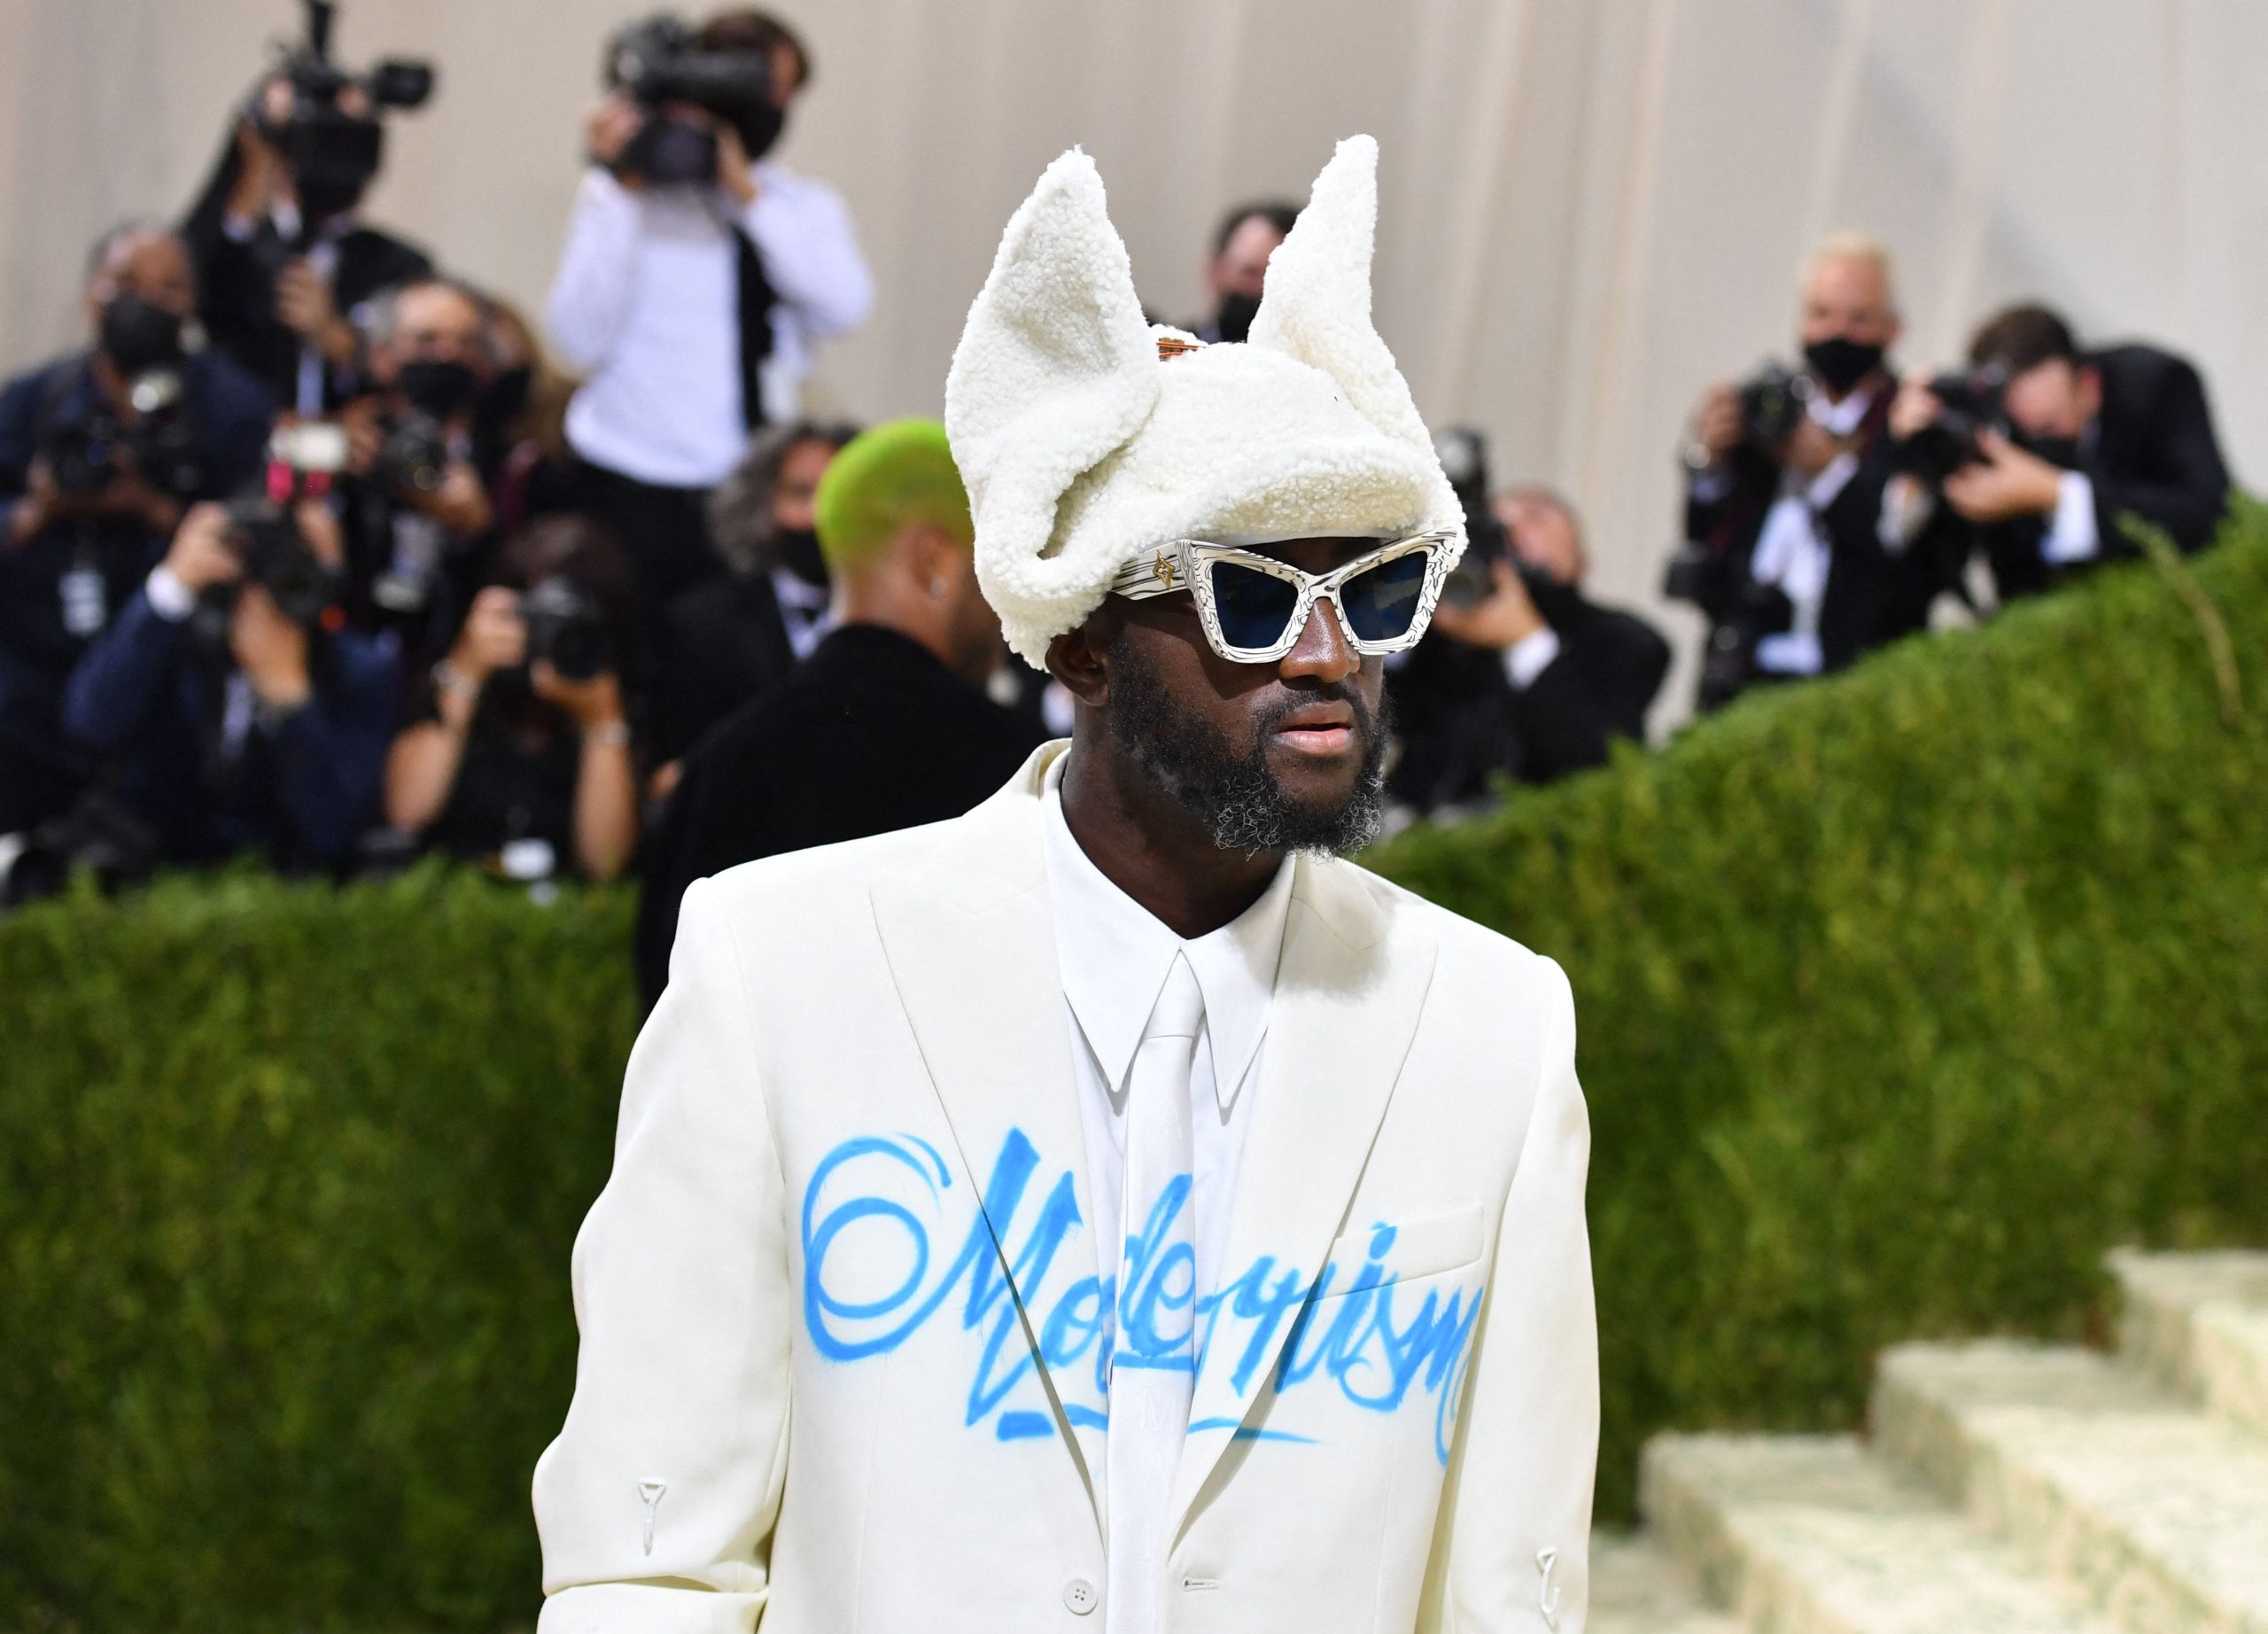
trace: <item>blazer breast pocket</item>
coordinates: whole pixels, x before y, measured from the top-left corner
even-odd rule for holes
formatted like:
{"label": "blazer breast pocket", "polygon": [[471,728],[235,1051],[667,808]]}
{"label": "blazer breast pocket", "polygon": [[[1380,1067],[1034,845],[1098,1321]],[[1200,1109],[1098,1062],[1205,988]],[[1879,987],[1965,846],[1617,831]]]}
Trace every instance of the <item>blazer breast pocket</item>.
{"label": "blazer breast pocket", "polygon": [[1436,1212],[1349,1227],[1334,1241],[1328,1261],[1329,1280],[1317,1301],[1385,1282],[1405,1283],[1466,1267],[1480,1258],[1485,1248],[1485,1209],[1478,1202]]}

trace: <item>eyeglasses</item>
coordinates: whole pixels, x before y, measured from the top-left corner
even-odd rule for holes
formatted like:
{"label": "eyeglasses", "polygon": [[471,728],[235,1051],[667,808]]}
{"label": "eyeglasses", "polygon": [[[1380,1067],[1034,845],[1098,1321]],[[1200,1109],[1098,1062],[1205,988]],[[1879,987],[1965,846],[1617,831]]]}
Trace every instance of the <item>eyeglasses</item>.
{"label": "eyeglasses", "polygon": [[1428,626],[1449,570],[1449,531],[1433,531],[1386,542],[1324,575],[1312,575],[1284,562],[1243,549],[1191,539],[1169,540],[1119,572],[1110,588],[1137,601],[1185,589],[1193,595],[1208,642],[1223,658],[1239,663],[1268,663],[1279,659],[1295,646],[1318,600],[1332,601],[1352,648],[1365,657],[1398,652],[1416,645]]}

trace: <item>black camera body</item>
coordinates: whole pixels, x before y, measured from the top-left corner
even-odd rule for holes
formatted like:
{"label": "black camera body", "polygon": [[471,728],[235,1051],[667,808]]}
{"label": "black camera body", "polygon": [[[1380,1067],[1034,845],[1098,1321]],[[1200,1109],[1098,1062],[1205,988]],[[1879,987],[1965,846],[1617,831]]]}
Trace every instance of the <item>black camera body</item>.
{"label": "black camera body", "polygon": [[[284,616],[309,631],[322,626],[329,611],[340,602],[340,576],[317,557],[287,505],[264,497],[235,500],[228,505],[231,542],[243,565],[245,581],[260,585]],[[234,586],[222,586],[217,600],[224,605],[233,601]]]}
{"label": "black camera body", "polygon": [[387,420],[383,430],[383,440],[375,470],[378,480],[387,487],[430,494],[438,491],[444,482],[448,457],[448,431],[440,420],[427,411],[412,408]]}
{"label": "black camera body", "polygon": [[1486,436],[1476,428],[1453,425],[1434,434],[1435,453],[1463,510],[1467,537],[1466,550],[1442,586],[1442,599],[1455,608],[1467,608],[1487,599],[1494,592],[1493,564],[1509,558],[1509,541],[1489,506],[1490,480]]}
{"label": "black camera body", "polygon": [[580,584],[563,575],[555,574],[539,580],[521,597],[520,611],[526,626],[528,663],[546,662],[565,680],[582,681],[595,678],[609,667],[610,648],[604,618],[597,601]]}
{"label": "black camera body", "polygon": [[1978,435],[1986,429],[2004,430],[2007,423],[2003,401],[2007,371],[1993,364],[1971,370],[1942,374],[1931,379],[1929,389],[1942,405],[1937,418],[1893,449],[1894,469],[1935,486],[1963,466],[1984,461]]}
{"label": "black camera body", "polygon": [[662,12],[626,24],[608,42],[602,64],[603,87],[625,93],[647,111],[648,118],[615,163],[616,171],[659,185],[708,183],[717,175],[718,147],[713,132],[664,113],[666,104],[688,103],[729,123],[742,124],[771,104],[773,90],[771,61],[763,51],[704,50],[692,27],[675,14]]}
{"label": "black camera body", "polygon": [[1746,689],[1757,678],[1756,650],[1765,636],[1787,632],[1793,624],[1793,603],[1782,588],[1743,578],[1719,603],[1719,610],[1704,648],[1697,694],[1697,705],[1704,712],[1718,708]]}
{"label": "black camera body", "polygon": [[1777,451],[1803,423],[1814,389],[1810,375],[1769,361],[1736,390],[1742,440],[1767,453]]}
{"label": "black camera body", "polygon": [[[330,0],[304,0],[305,30],[302,41],[284,50],[278,69],[292,89],[291,110],[281,122],[268,120],[261,95],[256,91],[248,112],[259,133],[284,157],[307,215],[316,219],[351,206],[375,176],[383,157],[382,111],[419,107],[430,97],[436,76],[430,62],[387,58],[360,76],[336,66],[330,53],[330,35],[337,9]],[[350,88],[359,89],[371,107],[369,113],[351,113],[341,105],[341,94]]]}
{"label": "black camera body", "polygon": [[185,381],[179,369],[169,365],[146,370],[128,383],[128,396],[139,417],[129,422],[102,409],[89,420],[55,424],[42,430],[38,449],[62,494],[87,499],[103,492],[120,478],[128,463],[157,491],[185,502],[205,491],[206,477],[197,429],[188,409]]}

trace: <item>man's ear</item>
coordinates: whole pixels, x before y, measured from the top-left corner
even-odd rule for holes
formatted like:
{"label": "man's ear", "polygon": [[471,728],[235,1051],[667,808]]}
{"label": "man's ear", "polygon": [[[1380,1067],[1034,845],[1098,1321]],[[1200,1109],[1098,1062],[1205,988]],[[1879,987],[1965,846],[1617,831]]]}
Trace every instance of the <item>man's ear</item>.
{"label": "man's ear", "polygon": [[1105,652],[1108,633],[1104,626],[1107,615],[1099,611],[1074,627],[1053,637],[1046,652],[1046,669],[1079,703],[1099,708],[1107,704],[1108,696],[1108,668]]}

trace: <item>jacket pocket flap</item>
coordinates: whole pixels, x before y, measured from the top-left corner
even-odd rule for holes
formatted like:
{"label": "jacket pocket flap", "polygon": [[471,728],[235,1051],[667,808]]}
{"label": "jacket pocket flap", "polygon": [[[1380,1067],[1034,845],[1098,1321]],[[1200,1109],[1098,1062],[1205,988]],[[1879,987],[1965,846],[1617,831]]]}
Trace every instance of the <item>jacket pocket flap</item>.
{"label": "jacket pocket flap", "polygon": [[1477,1202],[1441,1212],[1349,1228],[1333,1242],[1328,1264],[1329,1280],[1317,1296],[1324,1298],[1386,1282],[1408,1282],[1464,1266],[1480,1258],[1484,1248],[1484,1210]]}

